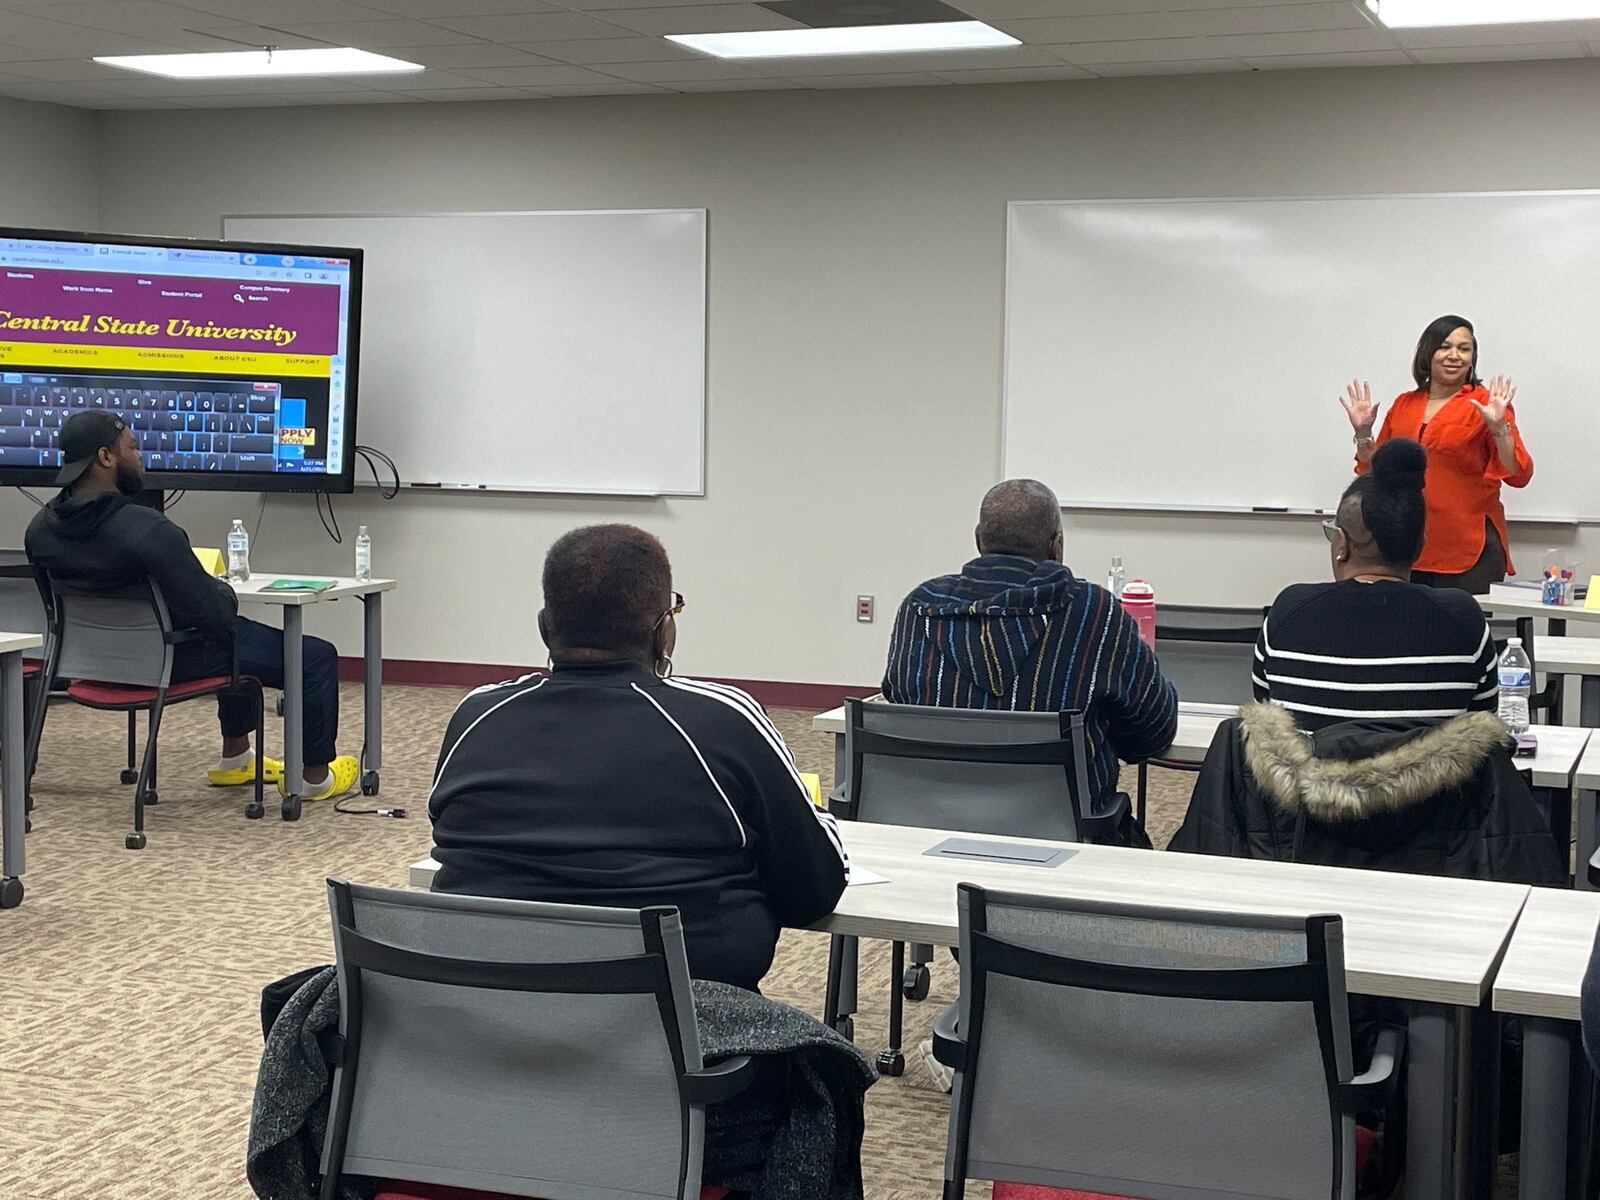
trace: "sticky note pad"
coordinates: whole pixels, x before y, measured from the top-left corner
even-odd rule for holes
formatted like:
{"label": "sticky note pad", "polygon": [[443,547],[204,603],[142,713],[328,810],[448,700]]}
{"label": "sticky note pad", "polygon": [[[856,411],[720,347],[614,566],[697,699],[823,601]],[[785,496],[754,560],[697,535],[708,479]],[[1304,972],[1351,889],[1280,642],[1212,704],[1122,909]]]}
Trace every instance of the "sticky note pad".
{"label": "sticky note pad", "polygon": [[1585,609],[1600,610],[1600,575],[1591,575],[1589,582],[1585,600]]}
{"label": "sticky note pad", "polygon": [[820,784],[820,776],[816,773],[800,772],[800,777],[809,790],[813,805],[820,808],[822,804],[822,800]]}
{"label": "sticky note pad", "polygon": [[193,547],[193,552],[203,568],[212,576],[221,577],[226,574],[226,565],[224,556],[221,550],[214,548]]}

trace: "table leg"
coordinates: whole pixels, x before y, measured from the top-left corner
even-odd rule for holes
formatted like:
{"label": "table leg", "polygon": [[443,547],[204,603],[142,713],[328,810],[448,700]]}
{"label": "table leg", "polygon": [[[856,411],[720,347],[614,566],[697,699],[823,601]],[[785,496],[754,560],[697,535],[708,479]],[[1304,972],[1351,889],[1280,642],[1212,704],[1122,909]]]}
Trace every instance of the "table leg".
{"label": "table leg", "polygon": [[25,845],[27,774],[23,714],[22,653],[18,651],[0,655],[0,828],[3,844],[0,857],[0,908],[15,907],[22,900],[23,888],[21,880],[25,867]]}
{"label": "table leg", "polygon": [[1578,890],[1595,891],[1595,885],[1590,879],[1590,861],[1597,849],[1597,804],[1600,800],[1600,793],[1590,789],[1580,789],[1577,793],[1577,801],[1575,882]]}
{"label": "table leg", "polygon": [[1572,1024],[1547,1018],[1523,1017],[1522,1113],[1519,1174],[1519,1195],[1522,1200],[1566,1200],[1571,1069],[1573,1049]]}
{"label": "table leg", "polygon": [[1453,1196],[1454,1135],[1460,1059],[1458,1053],[1459,1023],[1456,1010],[1445,1006],[1416,1005],[1410,1015],[1407,1034],[1407,1134],[1405,1180],[1408,1200],[1448,1200]]}
{"label": "table leg", "polygon": [[837,733],[834,738],[834,787],[835,791],[841,791],[846,781],[848,771],[845,750],[845,734]]}
{"label": "table leg", "polygon": [[379,790],[382,759],[382,594],[376,592],[362,597],[364,608],[364,661],[363,694],[364,730],[361,789],[364,795],[376,795]]}
{"label": "table leg", "polygon": [[1583,675],[1580,681],[1580,697],[1579,726],[1586,728],[1600,728],[1600,676]]}
{"label": "table leg", "polygon": [[283,799],[281,813],[284,820],[297,820],[300,814],[301,798],[299,794],[304,776],[303,719],[303,611],[299,605],[285,605],[283,609],[284,659],[284,773],[286,794]]}
{"label": "table leg", "polygon": [[828,978],[822,1020],[837,1031],[849,1035],[845,1021],[855,1013],[856,1006],[859,942],[858,937],[843,935],[830,935]]}

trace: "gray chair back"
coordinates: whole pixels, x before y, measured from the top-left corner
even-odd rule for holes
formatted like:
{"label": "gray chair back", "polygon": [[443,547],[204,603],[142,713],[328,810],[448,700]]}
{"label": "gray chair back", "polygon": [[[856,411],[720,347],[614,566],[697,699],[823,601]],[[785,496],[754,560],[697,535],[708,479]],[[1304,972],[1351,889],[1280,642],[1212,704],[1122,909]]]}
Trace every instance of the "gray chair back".
{"label": "gray chair back", "polygon": [[1096,830],[1086,772],[1087,753],[1081,714],[983,710],[891,704],[846,700],[845,752],[849,773],[843,796],[845,816],[859,821],[1066,841],[1081,841]]}
{"label": "gray chair back", "polygon": [[340,1173],[464,1187],[551,1200],[694,1200],[700,1188],[704,1111],[685,1098],[681,1077],[702,1067],[680,919],[676,909],[629,910],[546,904],[366,887],[329,880],[344,1046],[323,1155],[324,1197],[334,1195]]}
{"label": "gray chair back", "polygon": [[171,620],[159,587],[152,579],[115,592],[88,590],[49,574],[48,581],[56,626],[54,677],[164,689],[170,682],[172,665]]}
{"label": "gray chair back", "polygon": [[1162,675],[1173,684],[1179,696],[1192,701],[1236,705],[1250,703],[1254,698],[1251,682],[1254,648],[1265,618],[1266,609],[1208,606],[1163,605],[1158,608],[1155,647]]}
{"label": "gray chair back", "polygon": [[41,660],[47,658],[49,637],[52,631],[37,573],[22,550],[0,549],[0,628],[6,631],[37,634],[45,638],[46,644],[23,652],[24,659]]}
{"label": "gray chair back", "polygon": [[1306,1200],[1347,1200],[1354,1195],[1354,1131],[1337,1086],[1353,1079],[1339,917],[1289,917],[1214,913],[1023,895],[959,886],[961,992],[958,1025],[966,1050],[952,1098],[947,1180],[999,1179],[1157,1200],[1234,1200],[1246,1196]]}

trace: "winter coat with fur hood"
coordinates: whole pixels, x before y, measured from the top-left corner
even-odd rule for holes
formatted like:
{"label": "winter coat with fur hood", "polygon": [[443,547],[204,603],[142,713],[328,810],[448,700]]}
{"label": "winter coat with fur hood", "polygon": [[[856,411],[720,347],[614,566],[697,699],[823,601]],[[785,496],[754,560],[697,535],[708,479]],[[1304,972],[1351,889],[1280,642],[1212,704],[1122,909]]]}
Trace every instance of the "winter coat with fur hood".
{"label": "winter coat with fur hood", "polygon": [[1205,760],[1184,822],[1168,848],[1181,851],[1558,886],[1565,882],[1565,866],[1556,840],[1510,753],[1511,737],[1494,714],[1469,713],[1439,722],[1351,721],[1308,734],[1297,727],[1290,712],[1273,704],[1252,704],[1221,726]]}

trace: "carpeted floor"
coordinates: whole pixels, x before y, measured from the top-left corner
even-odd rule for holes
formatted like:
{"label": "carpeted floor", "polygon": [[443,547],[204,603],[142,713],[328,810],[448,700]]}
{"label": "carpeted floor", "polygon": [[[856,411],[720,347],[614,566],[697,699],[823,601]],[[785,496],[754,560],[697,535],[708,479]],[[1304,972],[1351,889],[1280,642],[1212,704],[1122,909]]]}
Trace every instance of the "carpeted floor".
{"label": "carpeted floor", "polygon": [[[148,848],[136,853],[122,848],[130,824],[131,789],[119,785],[124,727],[120,718],[61,704],[52,708],[42,749],[23,905],[0,915],[0,1195],[10,1200],[243,1200],[251,1194],[243,1174],[243,1153],[260,1042],[257,999],[263,983],[331,957],[322,881],[329,875],[403,887],[405,866],[431,847],[424,801],[442,731],[459,691],[394,687],[386,690],[383,804],[408,807],[406,820],[336,814],[326,805],[308,805],[299,824],[283,824],[270,801],[268,819],[250,822],[241,815],[247,790],[210,790],[203,776],[217,750],[214,708],[205,701],[175,707],[163,721],[160,804],[147,814]],[[948,1106],[912,1053],[904,1077],[883,1080],[869,1092],[865,1161],[868,1200],[923,1200],[938,1195]],[[822,934],[790,933],[764,990],[814,1013],[821,1009],[827,944]],[[864,946],[858,1041],[870,1052],[882,1045],[887,1009],[887,949]],[[774,712],[803,769],[819,771],[831,787],[832,738],[810,732],[808,712]],[[1193,777],[1153,773],[1151,835],[1162,846],[1180,821]],[[928,1001],[908,1006],[910,1048],[953,994],[957,973],[941,954]],[[360,689],[345,690],[345,729],[359,731]]]}

